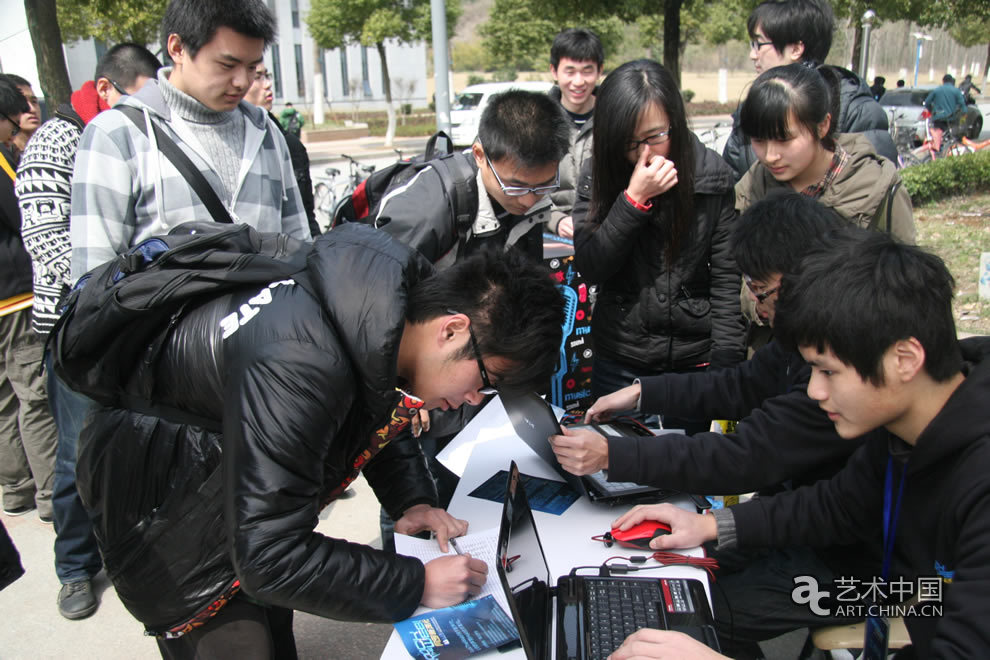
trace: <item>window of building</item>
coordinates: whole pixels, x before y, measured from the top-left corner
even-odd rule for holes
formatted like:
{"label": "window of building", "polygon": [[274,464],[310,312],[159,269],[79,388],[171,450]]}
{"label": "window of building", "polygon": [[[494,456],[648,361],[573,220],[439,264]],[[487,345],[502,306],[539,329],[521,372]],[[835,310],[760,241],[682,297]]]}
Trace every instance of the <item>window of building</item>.
{"label": "window of building", "polygon": [[361,49],[362,79],[363,93],[365,98],[370,98],[372,94],[370,83],[367,47],[362,44]]}
{"label": "window of building", "polygon": [[300,28],[300,20],[299,13],[298,0],[291,0],[290,6],[292,27],[295,28]]}
{"label": "window of building", "polygon": [[350,89],[347,52],[345,48],[338,49],[341,69],[342,95],[345,98],[349,97],[351,93]]}
{"label": "window of building", "polygon": [[283,97],[283,88],[281,76],[281,66],[279,45],[273,43],[272,48],[272,68],[274,97],[278,99]]}
{"label": "window of building", "polygon": [[297,93],[300,100],[305,99],[306,93],[302,51],[302,47],[299,43],[294,45],[295,62],[297,85]]}

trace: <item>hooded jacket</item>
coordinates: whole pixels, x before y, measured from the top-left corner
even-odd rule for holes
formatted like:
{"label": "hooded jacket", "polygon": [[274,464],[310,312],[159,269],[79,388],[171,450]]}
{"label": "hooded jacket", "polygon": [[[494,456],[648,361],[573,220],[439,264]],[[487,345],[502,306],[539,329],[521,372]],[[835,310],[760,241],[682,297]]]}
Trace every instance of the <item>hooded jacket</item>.
{"label": "hooded jacket", "polygon": [[[839,134],[835,140],[849,153],[849,161],[817,200],[825,206],[831,208],[851,222],[863,228],[883,229],[886,221],[885,200],[893,185],[902,183],[892,162],[878,156],[865,136],[854,134]],[[790,189],[789,183],[777,181],[763,164],[757,161],[736,185],[736,207],[741,213],[755,202],[764,198],[772,189]],[[904,186],[899,184],[890,203],[891,226],[887,230],[906,244],[915,244],[915,230],[911,200]]]}
{"label": "hooded jacket", "polygon": [[984,413],[990,397],[990,337],[962,339],[965,379],[911,447],[892,434],[881,433],[867,441],[832,480],[770,498],[761,498],[731,507],[739,546],[778,546],[799,543],[822,546],[837,542],[878,544],[883,526],[884,480],[889,457],[893,456],[893,493],[906,478],[894,542],[894,564],[905,579],[916,583],[918,577],[940,578],[942,616],[904,618],[917,658],[980,658],[990,656],[990,631],[985,622],[990,601],[990,417]]}
{"label": "hooded jacket", "polygon": [[[560,188],[550,195],[553,204],[547,226],[549,231],[556,233],[560,220],[572,214],[577,195],[577,185],[583,164],[592,157],[594,114],[585,123],[578,127],[572,120],[568,122],[571,146],[567,155],[559,163]],[[559,86],[555,85],[547,94],[554,100],[560,104],[561,94]]]}
{"label": "hooded jacket", "polygon": [[[149,122],[155,122],[183,150],[217,192],[225,189],[194,133],[167,105],[157,80],[150,80],[134,95],[125,97],[117,104],[136,107],[144,113],[147,135],[121,113],[112,110],[98,114],[85,128],[79,146],[72,179],[71,243],[73,280],[151,236],[165,234],[178,223],[211,219],[209,211],[168,158],[160,152]],[[245,222],[260,231],[283,233],[304,241],[311,237],[285,139],[265,110],[242,100],[233,111],[244,114],[245,137],[237,184],[228,210],[235,222]]]}
{"label": "hooded jacket", "polygon": [[[860,133],[864,135],[878,154],[892,163],[897,163],[897,150],[888,131],[889,125],[888,117],[882,106],[874,99],[871,91],[864,81],[851,71],[838,66],[827,66],[839,79],[840,113],[838,124],[838,133]],[[757,160],[747,137],[743,134],[739,121],[739,109],[733,115],[734,125],[723,151],[723,157],[735,171],[737,179],[741,178]]]}
{"label": "hooded jacket", "polygon": [[591,321],[596,353],[621,362],[643,366],[656,371],[673,371],[709,362],[714,366],[729,366],[744,359],[743,328],[739,305],[739,273],[730,252],[730,234],[737,215],[733,207],[732,171],[716,153],[708,149],[692,134],[695,156],[695,222],[690,226],[675,263],[667,263],[664,219],[660,204],[649,211],[636,210],[621,193],[605,218],[588,218],[591,192],[591,160],[585,163],[574,211],[575,225],[575,260],[578,270],[590,282],[598,285],[598,297]]}
{"label": "hooded jacket", "polygon": [[109,576],[127,609],[154,634],[176,635],[190,629],[239,589],[266,603],[336,619],[389,622],[409,617],[421,601],[426,572],[419,561],[314,532],[321,508],[340,494],[361,468],[384,507],[396,520],[415,503],[435,504],[436,493],[417,443],[395,441],[375,454],[371,440],[382,437],[403,397],[397,392],[397,353],[404,326],[408,290],[433,270],[412,251],[371,227],[351,223],[317,239],[301,278],[310,283],[304,288],[291,279],[220,296],[189,312],[168,336],[157,364],[136,369],[128,390],[151,393],[156,404],[223,423],[221,434],[124,410],[102,410],[81,433],[77,477],[82,500],[94,515],[94,525]]}

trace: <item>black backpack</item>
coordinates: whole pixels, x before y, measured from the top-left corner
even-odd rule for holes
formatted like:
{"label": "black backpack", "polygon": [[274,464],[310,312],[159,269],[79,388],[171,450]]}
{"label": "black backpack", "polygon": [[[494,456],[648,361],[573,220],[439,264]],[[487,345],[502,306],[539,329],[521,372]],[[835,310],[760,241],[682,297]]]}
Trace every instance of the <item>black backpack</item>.
{"label": "black backpack", "polygon": [[412,179],[416,174],[427,167],[432,167],[440,177],[451,217],[456,219],[456,227],[465,230],[473,221],[478,207],[478,190],[476,182],[476,173],[462,153],[454,151],[452,139],[440,130],[429,138],[423,154],[410,159],[400,161],[373,173],[356,187],[352,194],[338,205],[331,223],[331,228],[343,222],[371,222],[384,196],[390,191]]}
{"label": "black backpack", "polygon": [[171,331],[186,310],[227,291],[249,284],[262,284],[294,276],[304,269],[310,245],[282,234],[260,233],[249,225],[191,221],[177,226],[166,236],[149,238],[83,276],[62,302],[59,317],[48,340],[54,370],[70,388],[108,406],[118,406],[183,423],[192,423],[209,428],[214,425],[196,416],[152,403],[152,391],[133,392],[125,390],[132,376],[154,364]]}

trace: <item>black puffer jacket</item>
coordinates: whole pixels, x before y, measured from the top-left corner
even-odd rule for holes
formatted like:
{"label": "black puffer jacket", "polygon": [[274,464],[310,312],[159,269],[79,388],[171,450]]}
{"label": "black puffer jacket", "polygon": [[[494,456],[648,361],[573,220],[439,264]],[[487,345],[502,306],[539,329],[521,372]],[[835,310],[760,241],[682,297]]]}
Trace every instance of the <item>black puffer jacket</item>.
{"label": "black puffer jacket", "polygon": [[[887,114],[875,99],[866,83],[851,71],[838,66],[827,66],[839,77],[840,99],[840,114],[838,126],[838,133],[863,133],[871,143],[878,154],[896,164],[897,160],[897,150],[888,131],[889,125]],[[739,108],[733,115],[733,128],[724,148],[723,157],[735,171],[735,179],[740,179],[750,168],[756,159],[749,140],[743,133],[739,123]]]}
{"label": "black puffer jacket", "polygon": [[694,205],[696,218],[674,264],[668,263],[665,255],[666,229],[662,203],[655,203],[652,211],[639,211],[620,194],[605,219],[588,217],[591,189],[591,160],[584,165],[575,208],[575,263],[583,276],[600,287],[591,323],[596,352],[605,357],[659,371],[674,371],[710,361],[713,366],[728,366],[743,360],[743,322],[739,305],[740,274],[731,255],[729,241],[735,218],[732,171],[713,150],[707,150],[693,134],[696,165]]}
{"label": "black puffer jacket", "polygon": [[[14,183],[4,171],[0,170],[0,300],[32,292],[32,269],[30,256],[25,249],[21,235],[21,216],[14,188]],[[0,144],[0,158],[4,158],[13,170],[17,165],[7,148]]]}
{"label": "black puffer jacket", "polygon": [[[153,386],[155,402],[223,422],[221,435],[121,410],[102,411],[82,433],[77,477],[83,502],[96,514],[96,529],[110,577],[127,609],[155,634],[178,629],[236,586],[267,603],[343,620],[393,621],[408,617],[421,602],[425,571],[419,561],[315,533],[319,511],[368,453],[370,437],[389,420],[398,402],[396,364],[409,287],[433,271],[422,258],[381,232],[360,224],[349,224],[316,240],[306,270],[316,297],[291,280],[223,296],[194,309],[177,325],[156,368],[135,374],[133,388]],[[418,443],[394,441],[365,463],[364,474],[393,519],[413,504],[437,501]]]}

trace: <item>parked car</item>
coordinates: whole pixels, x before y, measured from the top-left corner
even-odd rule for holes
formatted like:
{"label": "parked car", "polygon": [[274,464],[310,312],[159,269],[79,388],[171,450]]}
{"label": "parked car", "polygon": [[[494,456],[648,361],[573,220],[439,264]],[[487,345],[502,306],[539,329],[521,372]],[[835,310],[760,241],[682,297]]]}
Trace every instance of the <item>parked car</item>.
{"label": "parked car", "polygon": [[[927,85],[910,88],[900,88],[889,90],[881,97],[880,104],[887,111],[898,148],[919,146],[925,140],[925,118],[921,116],[925,109],[923,105],[924,100],[935,86]],[[983,129],[983,114],[977,105],[969,104],[952,127],[956,135],[960,137],[964,136],[977,140]]]}
{"label": "parked car", "polygon": [[546,93],[553,87],[553,83],[544,81],[518,81],[512,82],[486,83],[471,85],[463,89],[456,97],[451,109],[451,116],[452,138],[455,145],[462,146],[470,145],[476,137],[481,116],[492,96],[510,89],[519,89],[537,92]]}

